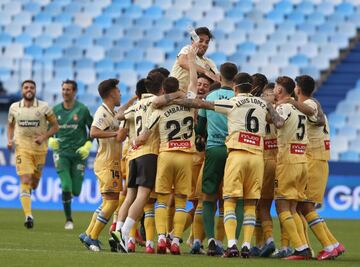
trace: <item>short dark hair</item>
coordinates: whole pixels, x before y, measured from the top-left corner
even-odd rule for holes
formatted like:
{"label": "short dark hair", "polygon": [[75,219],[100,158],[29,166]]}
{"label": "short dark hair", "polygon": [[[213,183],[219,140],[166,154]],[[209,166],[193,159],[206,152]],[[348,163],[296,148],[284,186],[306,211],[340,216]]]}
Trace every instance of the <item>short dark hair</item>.
{"label": "short dark hair", "polygon": [[163,90],[164,88],[165,93],[172,93],[178,91],[179,87],[179,80],[174,77],[167,77],[169,78],[165,78],[162,84]]}
{"label": "short dark hair", "polygon": [[308,97],[310,97],[313,93],[315,89],[315,81],[311,76],[307,75],[300,75],[302,76],[297,76],[295,79],[297,85],[301,90],[302,94]]}
{"label": "short dark hair", "polygon": [[286,76],[281,76],[276,79],[276,83],[282,86],[286,91],[289,95],[292,95],[294,91],[295,86],[295,82],[290,77]]}
{"label": "short dark hair", "polygon": [[201,78],[205,79],[209,81],[209,82],[211,86],[214,82],[211,78],[207,76],[203,73],[199,73],[198,75],[198,79]]}
{"label": "short dark hair", "polygon": [[258,73],[256,73],[252,75],[253,80],[253,84],[252,93],[254,96],[260,96],[262,93],[264,87],[268,84],[268,80],[266,76],[264,74]]}
{"label": "short dark hair", "polygon": [[238,72],[238,70],[237,66],[233,63],[229,62],[224,62],[220,67],[220,73],[223,78],[228,82],[234,81],[233,80],[235,76]]}
{"label": "short dark hair", "polygon": [[276,84],[272,82],[267,84],[266,84],[263,89],[263,93],[265,90],[274,90],[275,85]]}
{"label": "short dark hair", "polygon": [[25,83],[30,83],[34,85],[36,89],[36,84],[34,80],[27,79],[29,80],[24,80],[21,84],[21,89],[23,87]]}
{"label": "short dark hair", "polygon": [[234,86],[235,86],[240,89],[238,90],[242,93],[247,93],[251,92],[252,88],[252,84],[253,80],[249,73],[242,72],[235,75],[233,82],[234,80]]}
{"label": "short dark hair", "polygon": [[214,90],[217,89],[221,88],[221,83],[217,81],[214,82],[210,85],[209,92]]}
{"label": "short dark hair", "polygon": [[71,84],[73,86],[73,90],[76,91],[77,91],[78,87],[77,86],[77,82],[73,80],[68,79],[62,82],[62,86],[65,84]]}
{"label": "short dark hair", "polygon": [[119,80],[114,78],[113,78],[102,81],[98,86],[98,91],[101,98],[103,99],[109,96],[110,92],[115,88],[116,88],[119,83]]}
{"label": "short dark hair", "polygon": [[[207,35],[211,41],[213,38],[213,36],[210,30],[206,27],[199,27],[195,29],[196,34],[199,35]],[[192,38],[191,39],[192,41]]]}
{"label": "short dark hair", "polygon": [[154,95],[158,94],[162,86],[163,80],[166,78],[159,72],[152,72],[151,74],[150,72],[144,82],[147,92],[149,93],[156,94]]}
{"label": "short dark hair", "polygon": [[139,80],[136,85],[136,89],[135,93],[140,100],[142,94],[147,93],[147,91],[145,85],[145,78],[143,78]]}
{"label": "short dark hair", "polygon": [[151,70],[148,74],[155,72],[160,72],[165,78],[169,77],[170,73],[171,72],[167,69],[163,67],[157,67],[159,68],[155,68]]}

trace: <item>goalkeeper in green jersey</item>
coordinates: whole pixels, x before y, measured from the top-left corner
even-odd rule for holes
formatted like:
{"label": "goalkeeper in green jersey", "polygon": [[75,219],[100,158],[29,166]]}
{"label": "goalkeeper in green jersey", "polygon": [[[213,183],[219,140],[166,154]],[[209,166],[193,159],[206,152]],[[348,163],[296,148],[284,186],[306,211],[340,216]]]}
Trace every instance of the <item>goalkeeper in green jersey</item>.
{"label": "goalkeeper in green jersey", "polygon": [[62,201],[66,219],[65,230],[72,230],[74,226],[71,213],[71,206],[72,196],[80,196],[85,168],[86,159],[89,155],[92,144],[88,134],[87,128],[90,129],[93,119],[87,107],[75,99],[77,88],[77,83],[71,80],[67,80],[62,83],[62,95],[64,101],[53,108],[54,113],[58,121],[60,129],[54,137],[49,138],[49,146],[53,151],[53,156],[56,169],[61,180],[62,192]]}

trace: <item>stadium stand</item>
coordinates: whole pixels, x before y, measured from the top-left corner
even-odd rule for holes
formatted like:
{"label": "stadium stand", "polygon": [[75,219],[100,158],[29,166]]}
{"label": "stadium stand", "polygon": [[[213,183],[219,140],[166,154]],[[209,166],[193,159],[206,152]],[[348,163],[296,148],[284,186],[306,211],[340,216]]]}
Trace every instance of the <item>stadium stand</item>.
{"label": "stadium stand", "polygon": [[[24,0],[20,1],[0,0],[0,79],[9,93],[18,93],[19,83],[26,75],[37,80],[40,95],[52,104],[61,98],[59,89],[62,79],[73,78],[80,82],[82,100],[94,111],[98,102],[94,91],[97,83],[105,78],[116,77],[121,79],[123,91],[123,101],[130,97],[137,80],[145,75],[150,68],[161,65],[170,68],[180,48],[189,42],[189,37],[186,32],[188,26],[207,26],[213,31],[215,38],[208,50],[208,54],[218,65],[226,60],[237,63],[241,71],[262,72],[272,79],[279,75],[290,75],[309,74],[319,80],[325,78],[322,74],[330,68],[332,61],[339,58],[357,36],[357,31],[360,26],[360,2],[356,0],[307,1],[295,0],[240,0],[216,0],[212,1],[196,0],[104,0],[100,1],[90,0],[77,1],[63,0]],[[353,67],[360,59],[360,46],[351,49],[350,54],[338,64],[326,81],[322,85],[317,95],[322,103],[332,125],[333,147],[333,160],[359,160],[359,145],[349,145],[358,140],[359,125],[354,117],[359,111],[360,82],[356,83],[359,77],[358,68]],[[352,150],[347,152],[349,146]]]}

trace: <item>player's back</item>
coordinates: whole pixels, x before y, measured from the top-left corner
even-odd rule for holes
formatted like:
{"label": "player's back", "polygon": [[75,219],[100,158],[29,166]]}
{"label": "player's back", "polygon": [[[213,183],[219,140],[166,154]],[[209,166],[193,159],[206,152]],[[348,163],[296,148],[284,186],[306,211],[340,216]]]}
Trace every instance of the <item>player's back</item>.
{"label": "player's back", "polygon": [[296,109],[293,105],[287,103],[279,105],[276,109],[280,116],[284,118],[285,122],[283,127],[277,130],[278,157],[277,157],[278,163],[297,163],[306,162],[306,157],[305,152],[308,141],[307,132],[307,127],[306,123],[307,119],[306,115]]}
{"label": "player's back", "polygon": [[[171,105],[155,111],[154,116],[152,120],[153,124],[158,122],[158,127],[160,139],[160,152],[165,151],[181,151],[193,153],[195,150],[194,141],[195,143],[194,126],[194,117],[195,111],[192,109],[184,107],[177,105]],[[149,129],[154,126],[150,125]]]}
{"label": "player's back", "polygon": [[267,113],[266,102],[258,97],[254,97],[249,94],[239,94],[231,99],[232,105],[233,107],[228,114],[228,125],[229,135],[226,144],[229,149],[240,149],[259,154],[263,154],[263,139],[265,135],[266,115]]}

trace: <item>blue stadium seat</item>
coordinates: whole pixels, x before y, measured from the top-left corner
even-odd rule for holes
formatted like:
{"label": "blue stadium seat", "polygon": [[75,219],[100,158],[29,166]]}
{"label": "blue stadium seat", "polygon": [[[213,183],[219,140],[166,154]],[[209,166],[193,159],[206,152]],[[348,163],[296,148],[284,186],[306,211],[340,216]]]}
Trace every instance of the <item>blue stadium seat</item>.
{"label": "blue stadium seat", "polygon": [[65,26],[64,33],[65,34],[71,37],[75,38],[79,37],[82,33],[82,28],[76,25],[70,25],[66,27]]}
{"label": "blue stadium seat", "polygon": [[102,47],[106,50],[112,48],[114,44],[113,40],[107,37],[101,37],[96,39],[95,40],[95,44]]}
{"label": "blue stadium seat", "polygon": [[57,68],[72,68],[73,66],[73,61],[67,58],[59,58],[61,59],[54,60],[54,67]]}
{"label": "blue stadium seat", "polygon": [[11,70],[3,67],[0,67],[0,80],[8,80],[11,76]]}
{"label": "blue stadium seat", "polygon": [[324,14],[323,14],[319,12],[315,12],[313,13],[309,15],[308,15],[307,19],[308,23],[310,23],[318,26],[324,23],[325,22],[325,18]]}
{"label": "blue stadium seat", "polygon": [[155,64],[153,62],[147,61],[141,61],[137,63],[136,62],[135,68],[136,72],[137,72],[143,77],[145,77],[149,71],[155,67]]}
{"label": "blue stadium seat", "polygon": [[347,139],[352,140],[356,138],[358,134],[358,133],[357,129],[349,125],[346,125],[338,130],[338,134],[339,136],[349,138]]}
{"label": "blue stadium seat", "polygon": [[140,62],[144,57],[144,53],[142,49],[138,49],[134,48],[134,49],[129,50],[125,52],[124,60],[136,62]]}
{"label": "blue stadium seat", "polygon": [[288,15],[287,20],[293,22],[298,25],[302,24],[303,22],[304,24],[305,19],[305,15],[301,12],[296,11]]}
{"label": "blue stadium seat", "polygon": [[24,26],[32,23],[32,14],[29,12],[24,11],[20,13],[15,15],[12,19],[12,23],[17,24],[23,25]]}
{"label": "blue stadium seat", "polygon": [[154,0],[154,4],[157,6],[158,6],[163,9],[167,9],[171,7],[172,3],[172,0]]}
{"label": "blue stadium seat", "polygon": [[[6,33],[0,33],[0,46],[4,46],[8,45],[12,43],[12,36]],[[16,40],[21,39],[22,41],[25,35],[25,38],[30,36],[26,35],[23,34],[18,36],[14,39]],[[25,44],[23,42],[19,41],[17,42],[22,43],[27,46],[28,42],[25,42]]]}
{"label": "blue stadium seat", "polygon": [[87,58],[82,58],[78,60],[75,60],[75,68],[83,68],[81,69],[88,68],[94,68],[94,63],[91,59]]}
{"label": "blue stadium seat", "polygon": [[350,3],[346,3],[346,2],[344,3],[340,3],[340,4],[336,6],[336,12],[342,14],[346,16],[349,16],[353,14],[354,12],[354,6]]}
{"label": "blue stadium seat", "polygon": [[[240,29],[236,29],[231,35],[231,40],[239,44],[245,42],[246,40],[246,35],[245,31],[244,31]],[[219,39],[216,36],[214,37],[217,39]]]}
{"label": "blue stadium seat", "polygon": [[39,12],[41,9],[41,7],[39,3],[35,2],[30,2],[30,1],[26,3],[24,3],[23,8],[24,11],[27,11],[32,13],[33,14],[39,13]]}
{"label": "blue stadium seat", "polygon": [[135,47],[141,50],[142,51],[143,51],[154,46],[154,45],[153,41],[145,39],[140,39],[142,40],[137,41],[135,45]]}
{"label": "blue stadium seat", "polygon": [[330,36],[330,42],[338,47],[338,49],[343,49],[347,48],[349,44],[349,40],[347,35],[345,35],[342,33],[335,33],[334,35]]}
{"label": "blue stadium seat", "polygon": [[122,47],[120,47],[114,46],[114,47],[106,51],[106,57],[108,57],[112,59],[114,61],[118,61],[123,60],[124,56],[124,51],[127,50]]}
{"label": "blue stadium seat", "polygon": [[235,8],[237,8],[243,12],[243,13],[250,12],[252,10],[253,6],[252,7],[252,2],[248,0],[243,0],[245,1],[240,1],[235,3]]}
{"label": "blue stadium seat", "polygon": [[52,22],[53,18],[50,14],[46,13],[38,13],[38,14],[34,16],[34,21],[40,23],[44,24],[42,25],[48,24]]}
{"label": "blue stadium seat", "polygon": [[360,152],[360,139],[356,139],[351,141],[350,140],[350,144],[349,146],[353,151]]}
{"label": "blue stadium seat", "polygon": [[212,53],[209,57],[216,62],[218,62],[222,63],[227,61],[227,54],[226,54],[222,52],[218,51],[219,52]]}
{"label": "blue stadium seat", "polygon": [[94,38],[93,38],[90,36],[85,36],[83,35],[81,36],[77,39],[75,39],[75,46],[79,48],[84,49],[90,47],[94,45]]}
{"label": "blue stadium seat", "polygon": [[145,36],[144,36],[145,38],[154,42],[159,40],[163,38],[164,36],[164,35],[163,31],[155,28],[150,28],[152,29],[147,29],[145,32]]}
{"label": "blue stadium seat", "polygon": [[93,61],[97,61],[102,60],[105,56],[105,50],[104,48],[100,46],[94,46],[96,45],[88,47],[85,50],[85,56],[93,60]]}
{"label": "blue stadium seat", "polygon": [[237,52],[233,54],[228,57],[228,59],[229,61],[234,63],[237,64],[241,65],[246,63],[247,61],[248,56],[241,53],[241,52]]}
{"label": "blue stadium seat", "polygon": [[307,66],[309,67],[300,68],[300,74],[303,75],[308,75],[312,77],[316,80],[320,79],[320,72],[318,68],[313,66]]}
{"label": "blue stadium seat", "polygon": [[57,46],[53,46],[46,49],[45,48],[44,58],[49,59],[57,59],[63,56],[63,52],[62,48],[61,48]]}
{"label": "blue stadium seat", "polygon": [[32,57],[30,58],[37,59],[42,59],[43,55],[43,51],[42,47],[41,47],[37,45],[32,45],[30,46],[25,48],[25,53],[30,56]]}
{"label": "blue stadium seat", "polygon": [[300,48],[299,53],[304,55],[309,58],[312,58],[318,55],[318,45],[317,45],[313,43],[309,43],[302,45]]}
{"label": "blue stadium seat", "polygon": [[155,20],[161,18],[163,14],[163,10],[158,6],[154,5],[150,7],[146,10],[145,11],[144,16],[148,17]]}
{"label": "blue stadium seat", "polygon": [[151,61],[155,63],[160,64],[165,60],[165,54],[161,49],[157,48],[147,48],[145,52],[145,59],[149,61]]}
{"label": "blue stadium seat", "polygon": [[288,65],[288,57],[284,55],[278,54],[271,56],[270,59],[270,63],[271,63],[279,67],[284,67]]}
{"label": "blue stadium seat", "polygon": [[298,27],[298,29],[299,31],[307,33],[309,35],[315,34],[317,31],[316,25],[310,24],[307,22],[305,22],[301,24]]}
{"label": "blue stadium seat", "polygon": [[335,152],[345,152],[349,147],[349,141],[346,137],[338,136],[334,136],[331,141],[331,150]]}
{"label": "blue stadium seat", "polygon": [[170,52],[174,50],[175,46],[175,43],[172,41],[165,38],[160,40],[155,43],[155,47],[159,47],[160,48],[164,51],[166,52]]}
{"label": "blue stadium seat", "polygon": [[166,18],[164,17],[162,18],[154,21],[154,27],[158,29],[163,31],[170,30],[173,26],[173,22],[170,18]]}
{"label": "blue stadium seat", "polygon": [[283,23],[284,21],[284,13],[278,10],[274,10],[270,12],[266,15],[267,20],[273,21],[274,23],[279,24]]}
{"label": "blue stadium seat", "polygon": [[314,13],[315,8],[313,4],[309,1],[302,1],[296,6],[296,10],[306,15],[308,15],[312,13],[313,11]]}
{"label": "blue stadium seat", "polygon": [[295,33],[296,29],[296,25],[295,23],[290,21],[287,21],[283,23],[278,25],[276,32],[282,32],[289,35]]}
{"label": "blue stadium seat", "polygon": [[245,42],[240,44],[239,44],[237,48],[242,54],[247,55],[252,55],[256,53],[257,52],[257,48],[256,44],[249,42]]}
{"label": "blue stadium seat", "polygon": [[178,29],[172,29],[174,30],[169,29],[171,30],[166,31],[165,36],[165,38],[167,38],[173,41],[178,42],[176,41],[181,41],[183,40],[185,36],[184,31],[182,31]]}
{"label": "blue stadium seat", "polygon": [[323,13],[325,15],[329,15],[333,13],[335,8],[335,4],[329,1],[321,1],[316,7],[316,11],[319,12]]}
{"label": "blue stadium seat", "polygon": [[137,18],[141,17],[143,14],[141,7],[140,7],[136,5],[132,5],[128,7],[127,7],[124,12],[124,14],[130,18],[136,19]]}
{"label": "blue stadium seat", "polygon": [[315,34],[310,36],[309,38],[310,42],[314,43],[318,45],[323,45],[328,43],[329,41],[329,36],[325,33],[319,32]]}
{"label": "blue stadium seat", "polygon": [[85,30],[84,35],[92,37],[93,39],[98,38],[103,36],[104,32],[103,28],[101,26],[94,24],[92,25]]}
{"label": "blue stadium seat", "polygon": [[107,58],[105,58],[101,60],[97,62],[96,61],[95,67],[97,72],[104,72],[109,71],[109,72],[114,70],[114,63],[111,59]]}
{"label": "blue stadium seat", "polygon": [[135,66],[133,61],[123,60],[122,61],[116,62],[115,67],[116,70],[119,71],[130,71],[134,70]]}
{"label": "blue stadium seat", "polygon": [[329,124],[337,128],[340,128],[345,126],[346,122],[346,116],[342,114],[335,113],[331,113],[328,117]]}
{"label": "blue stadium seat", "polygon": [[347,152],[340,153],[340,160],[343,161],[354,162],[358,162],[360,160],[360,156],[359,152],[350,150],[351,151],[345,151]]}
{"label": "blue stadium seat", "polygon": [[42,35],[37,37],[36,36],[34,43],[35,44],[43,48],[47,48],[51,46],[53,43],[53,38],[50,36],[46,35]]}

